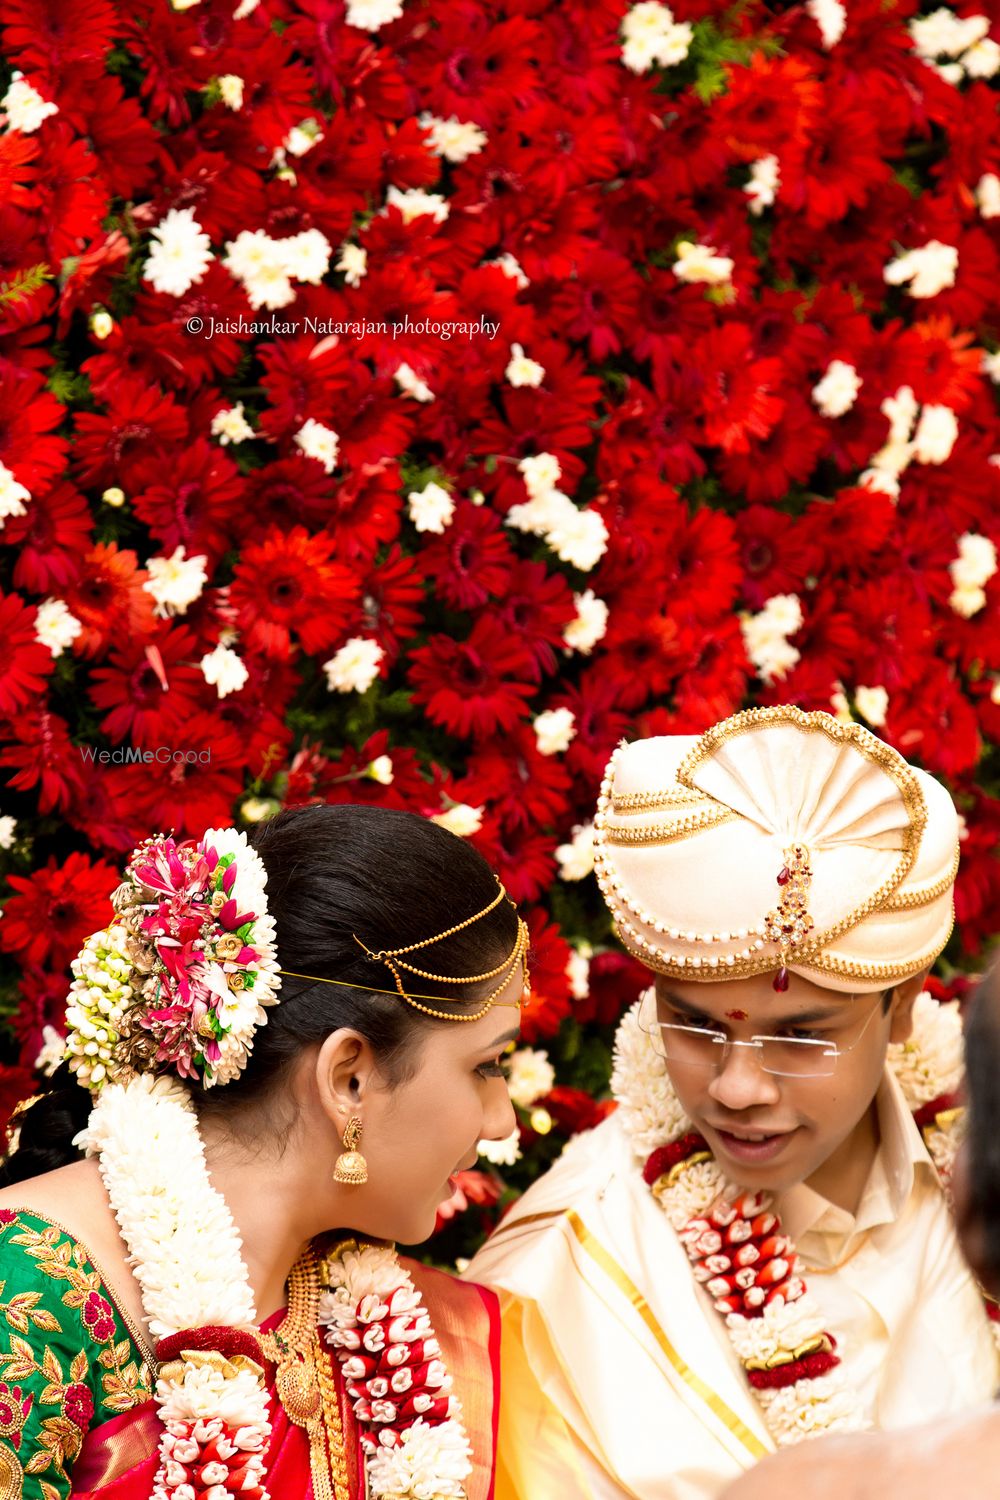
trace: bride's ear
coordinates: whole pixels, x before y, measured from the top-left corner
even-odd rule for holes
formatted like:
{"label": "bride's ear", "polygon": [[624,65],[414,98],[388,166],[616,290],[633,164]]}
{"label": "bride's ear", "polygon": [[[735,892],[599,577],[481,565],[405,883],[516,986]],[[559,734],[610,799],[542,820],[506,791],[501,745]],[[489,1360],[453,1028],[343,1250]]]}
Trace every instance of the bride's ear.
{"label": "bride's ear", "polygon": [[349,1029],[340,1029],[327,1036],[316,1055],[315,1080],[321,1106],[328,1117],[340,1127],[348,1116],[357,1112],[372,1089],[376,1070],[372,1049],[368,1041],[357,1032]]}

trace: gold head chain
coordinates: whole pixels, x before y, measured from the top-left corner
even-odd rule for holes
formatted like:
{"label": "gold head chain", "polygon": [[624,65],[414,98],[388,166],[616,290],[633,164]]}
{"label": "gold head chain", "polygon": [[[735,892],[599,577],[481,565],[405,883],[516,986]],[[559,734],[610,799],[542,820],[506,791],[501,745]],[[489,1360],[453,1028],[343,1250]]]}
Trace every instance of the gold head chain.
{"label": "gold head chain", "polygon": [[[500,965],[479,975],[447,976],[423,970],[406,961],[404,956],[435,945],[480,921],[505,900],[514,907],[498,877],[498,894],[485,908],[467,919],[432,937],[394,950],[373,951],[354,933],[352,937],[370,961],[385,964],[395,981],[395,990],[350,983],[337,979],[279,970],[282,975],[379,993],[397,994],[413,1008],[435,1018],[469,1022],[478,1020],[488,1012],[505,988],[516,964],[521,961],[526,993],[530,993],[527,958],[530,939],[526,922],[519,916],[517,935],[511,953]],[[456,1014],[420,1004],[422,1000],[442,997],[406,991],[400,969],[431,982],[459,985],[484,983],[499,976],[499,983],[475,1012]]]}

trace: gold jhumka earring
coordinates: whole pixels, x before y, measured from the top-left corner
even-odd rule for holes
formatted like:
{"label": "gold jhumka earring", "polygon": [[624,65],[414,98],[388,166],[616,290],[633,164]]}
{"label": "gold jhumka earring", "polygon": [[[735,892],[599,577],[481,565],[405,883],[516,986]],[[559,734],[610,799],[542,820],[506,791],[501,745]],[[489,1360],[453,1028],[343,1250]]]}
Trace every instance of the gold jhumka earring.
{"label": "gold jhumka earring", "polygon": [[360,1117],[350,1116],[343,1137],[343,1151],[337,1160],[332,1178],[337,1183],[356,1186],[365,1184],[368,1180],[367,1161],[358,1148],[362,1137],[363,1125]]}

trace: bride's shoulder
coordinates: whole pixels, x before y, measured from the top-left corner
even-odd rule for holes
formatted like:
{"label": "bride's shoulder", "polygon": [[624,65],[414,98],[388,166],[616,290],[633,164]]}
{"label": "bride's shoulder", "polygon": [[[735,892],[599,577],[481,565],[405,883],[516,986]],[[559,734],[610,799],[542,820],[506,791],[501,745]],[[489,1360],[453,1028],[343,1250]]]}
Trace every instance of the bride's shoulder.
{"label": "bride's shoulder", "polygon": [[83,1159],[0,1190],[0,1211],[24,1210],[49,1220],[71,1234],[85,1241],[93,1237],[95,1230],[102,1239],[110,1210],[96,1162]]}

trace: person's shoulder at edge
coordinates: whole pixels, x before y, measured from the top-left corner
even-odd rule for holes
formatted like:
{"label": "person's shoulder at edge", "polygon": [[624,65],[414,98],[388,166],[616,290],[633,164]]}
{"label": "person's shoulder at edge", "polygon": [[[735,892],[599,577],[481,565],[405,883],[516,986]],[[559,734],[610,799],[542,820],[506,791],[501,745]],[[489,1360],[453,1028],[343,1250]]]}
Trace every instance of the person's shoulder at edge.
{"label": "person's shoulder at edge", "polygon": [[[757,1465],[724,1491],[719,1500],[774,1500],[782,1496],[807,1495],[809,1500],[894,1500],[898,1496],[910,1500],[941,1500],[942,1494],[983,1494],[986,1477],[1000,1460],[1000,1412],[992,1405],[914,1430],[832,1436],[784,1450]],[[942,1472],[947,1473],[947,1488],[942,1488]]]}

